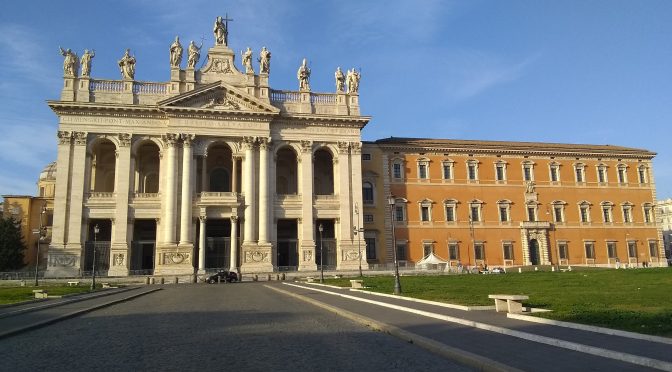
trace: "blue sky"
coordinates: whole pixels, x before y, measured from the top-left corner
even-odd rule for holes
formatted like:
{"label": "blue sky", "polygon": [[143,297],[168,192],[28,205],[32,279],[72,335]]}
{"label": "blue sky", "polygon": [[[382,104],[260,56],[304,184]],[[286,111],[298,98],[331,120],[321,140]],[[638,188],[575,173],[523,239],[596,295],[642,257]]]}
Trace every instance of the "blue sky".
{"label": "blue sky", "polygon": [[57,119],[44,102],[59,97],[62,80],[62,60],[57,47],[71,48],[81,56],[84,49],[95,49],[92,78],[119,79],[117,61],[128,47],[137,58],[136,80],[165,81],[169,79],[168,47],[178,34],[186,48],[189,40],[204,41],[204,51],[213,44],[212,26],[216,16],[227,13],[235,20],[230,23],[229,45],[238,52],[250,46],[256,55],[263,45],[272,52],[270,84],[275,89],[298,89],[296,70],[305,56],[312,68],[311,85],[313,91],[333,92],[333,73],[337,66],[361,68],[360,101],[363,113],[374,117],[362,135],[367,141],[391,136],[604,144],[643,148],[659,153],[653,164],[659,199],[672,197],[672,142],[668,136],[672,115],[672,1],[585,1],[531,1],[347,0],[144,1],[70,1],[13,1],[3,4],[0,26],[0,194],[34,194],[36,178],[43,166],[56,158]]}

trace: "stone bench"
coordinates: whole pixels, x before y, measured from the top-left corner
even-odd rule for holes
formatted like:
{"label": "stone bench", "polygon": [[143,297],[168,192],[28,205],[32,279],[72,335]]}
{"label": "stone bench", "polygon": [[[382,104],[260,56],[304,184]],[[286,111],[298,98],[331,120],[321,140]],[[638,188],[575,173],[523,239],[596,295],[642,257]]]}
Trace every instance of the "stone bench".
{"label": "stone bench", "polygon": [[101,282],[102,288],[116,288],[114,287],[113,287],[109,284],[111,283],[105,282],[103,282],[102,284]]}
{"label": "stone bench", "polygon": [[311,283],[314,282],[314,278],[312,277],[307,277],[305,278],[307,282]]}
{"label": "stone bench", "polygon": [[48,294],[46,290],[39,289],[31,291],[33,292],[36,299],[43,299],[48,297]]}
{"label": "stone bench", "polygon": [[67,282],[68,286],[80,286],[78,285],[82,282],[78,281],[69,281]]}
{"label": "stone bench", "polygon": [[495,301],[496,312],[508,311],[510,313],[522,313],[523,310],[522,303],[523,300],[528,300],[530,296],[524,295],[513,295],[495,294],[493,295],[489,295],[488,298],[496,300]]}
{"label": "stone bench", "polygon": [[353,288],[360,289],[365,288],[363,284],[363,280],[350,280],[351,286]]}

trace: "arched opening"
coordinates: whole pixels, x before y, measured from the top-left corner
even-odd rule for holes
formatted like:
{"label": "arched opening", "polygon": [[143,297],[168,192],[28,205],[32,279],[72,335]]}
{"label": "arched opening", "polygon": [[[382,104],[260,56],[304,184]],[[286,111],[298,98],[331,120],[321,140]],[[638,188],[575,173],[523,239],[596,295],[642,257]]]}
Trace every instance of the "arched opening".
{"label": "arched opening", "polygon": [[363,203],[366,204],[374,204],[374,188],[372,183],[367,181],[363,182]]}
{"label": "arched opening", "polygon": [[317,150],[314,155],[314,191],[315,195],[334,195],[334,182],[333,161],[333,157],[331,153],[324,149]]}
{"label": "arched opening", "polygon": [[276,155],[276,194],[281,195],[296,195],[298,190],[297,171],[297,157],[295,152],[290,148],[286,147],[279,150]]}
{"label": "arched opening", "polygon": [[230,185],[230,179],[229,174],[227,169],[223,168],[218,168],[213,170],[210,174],[210,179],[209,190],[215,192],[231,192]]}
{"label": "arched opening", "polygon": [[95,144],[92,150],[91,173],[91,190],[95,192],[114,192],[115,182],[116,158],[116,146],[108,140],[102,140]]}
{"label": "arched opening", "polygon": [[232,151],[230,147],[224,143],[217,143],[212,145],[208,148],[206,162],[207,178],[204,183],[209,187],[208,191],[215,192],[231,192],[232,188],[232,180],[231,176],[233,168]]}
{"label": "arched opening", "polygon": [[147,141],[138,148],[136,154],[136,172],[135,176],[136,184],[136,192],[141,193],[159,193],[159,174],[160,164],[159,147],[154,143],[150,141]]}
{"label": "arched opening", "polygon": [[530,261],[532,265],[539,265],[539,245],[537,240],[532,238],[529,242],[529,253]]}

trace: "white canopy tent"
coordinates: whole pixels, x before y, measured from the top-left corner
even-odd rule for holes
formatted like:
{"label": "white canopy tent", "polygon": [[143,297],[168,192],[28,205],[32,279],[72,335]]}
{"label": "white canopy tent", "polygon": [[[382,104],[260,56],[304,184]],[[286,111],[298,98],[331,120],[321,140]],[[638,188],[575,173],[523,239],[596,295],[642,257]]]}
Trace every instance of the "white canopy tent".
{"label": "white canopy tent", "polygon": [[432,252],[431,252],[421,260],[416,263],[416,268],[425,269],[429,269],[434,268],[433,265],[437,265],[437,269],[444,269],[448,262],[449,261],[444,260],[436,255]]}

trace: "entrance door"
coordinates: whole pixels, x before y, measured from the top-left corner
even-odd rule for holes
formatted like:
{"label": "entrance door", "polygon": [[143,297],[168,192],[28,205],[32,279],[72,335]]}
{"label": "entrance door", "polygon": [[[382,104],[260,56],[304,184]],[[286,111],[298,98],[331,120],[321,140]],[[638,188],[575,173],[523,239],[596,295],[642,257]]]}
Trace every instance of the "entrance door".
{"label": "entrance door", "polygon": [[131,275],[153,275],[154,263],[155,241],[151,240],[142,240],[140,241],[134,241],[132,245],[130,267]]}
{"label": "entrance door", "polygon": [[[335,237],[335,225],[334,220],[320,220],[322,219],[316,221],[315,229],[316,237],[316,263],[319,269],[321,264],[325,269],[332,270],[336,269],[336,249],[337,241]],[[320,235],[319,228],[321,225],[323,230]]]}
{"label": "entrance door", "polygon": [[539,265],[539,245],[537,240],[536,239],[532,239],[529,243],[529,254],[530,260],[532,265]]}
{"label": "entrance door", "polygon": [[231,229],[231,221],[228,219],[208,219],[206,225],[205,268],[206,269],[228,269],[230,265],[231,243],[230,239]]}
{"label": "entrance door", "polygon": [[279,271],[294,271],[298,270],[298,235],[297,220],[278,220],[277,225],[277,266]]}

